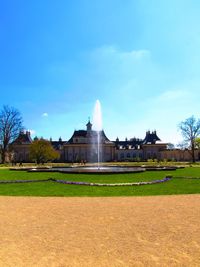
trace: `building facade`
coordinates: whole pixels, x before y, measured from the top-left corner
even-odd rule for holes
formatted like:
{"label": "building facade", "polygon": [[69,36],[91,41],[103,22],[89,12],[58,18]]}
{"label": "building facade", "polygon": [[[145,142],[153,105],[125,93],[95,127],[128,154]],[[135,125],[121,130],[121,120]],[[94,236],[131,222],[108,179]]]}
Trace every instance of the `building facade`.
{"label": "building facade", "polygon": [[[75,130],[71,138],[67,141],[63,141],[60,137],[58,141],[49,140],[51,143],[55,150],[59,152],[60,156],[59,162],[97,162],[98,156],[98,151],[97,140],[99,139],[100,146],[99,147],[99,157],[101,162],[118,161],[134,161],[141,160],[156,159],[160,160],[163,158],[163,154],[167,147],[167,143],[162,143],[157,135],[156,131],[151,132],[147,131],[144,139],[132,138],[129,140],[120,141],[118,138],[114,141],[110,141],[103,130],[99,132],[93,130],[90,120],[86,125],[86,130]],[[30,132],[26,131],[27,132],[20,132],[19,137],[12,143],[13,157],[14,162],[30,162],[29,148],[33,140],[31,139]]]}
{"label": "building facade", "polygon": [[[98,132],[93,130],[92,129],[92,125],[89,120],[86,126],[86,130],[82,130],[74,131],[74,132],[71,138],[65,143],[63,148],[64,150],[64,157],[65,161],[70,162],[82,162],[80,161],[89,162],[97,162],[98,160]],[[99,132],[99,144],[100,142],[99,151],[99,155],[100,161],[113,161],[115,158],[115,146],[114,142],[110,141],[105,134],[103,130]]]}

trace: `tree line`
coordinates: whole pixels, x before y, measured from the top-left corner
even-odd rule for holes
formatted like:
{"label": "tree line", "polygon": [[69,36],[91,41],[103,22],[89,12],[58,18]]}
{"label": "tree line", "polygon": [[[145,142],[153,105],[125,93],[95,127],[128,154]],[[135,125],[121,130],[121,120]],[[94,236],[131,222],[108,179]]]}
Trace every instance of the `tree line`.
{"label": "tree line", "polygon": [[[21,114],[19,110],[13,107],[6,105],[0,110],[0,150],[1,162],[5,164],[6,156],[7,154],[12,151],[12,143],[19,135],[20,131],[23,131],[24,127],[23,126],[23,119]],[[195,161],[195,149],[200,148],[200,119],[197,119],[193,116],[192,116],[179,123],[178,128],[180,130],[183,137],[184,148],[187,148],[191,154],[191,158],[194,163]],[[35,139],[30,146],[30,158],[37,163],[42,163],[54,160],[59,158],[59,154],[53,148],[50,142],[41,138],[35,138]]]}

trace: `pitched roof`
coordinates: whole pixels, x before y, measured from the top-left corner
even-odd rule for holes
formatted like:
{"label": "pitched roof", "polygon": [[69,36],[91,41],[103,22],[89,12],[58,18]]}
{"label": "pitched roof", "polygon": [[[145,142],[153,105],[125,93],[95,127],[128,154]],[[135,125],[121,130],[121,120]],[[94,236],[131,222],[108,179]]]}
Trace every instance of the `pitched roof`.
{"label": "pitched roof", "polygon": [[82,137],[86,138],[87,134],[87,131],[85,130],[77,130],[79,131],[75,130],[72,136],[68,141],[68,143],[73,143],[73,139],[76,138]]}
{"label": "pitched roof", "polygon": [[[87,142],[93,139],[93,141],[96,137],[97,139],[97,131],[91,130],[92,131],[80,130],[75,130],[72,136],[68,141],[68,143],[74,143],[74,138],[78,138],[82,137],[86,139],[87,137]],[[104,142],[111,142],[107,137],[105,134],[104,130],[100,131],[100,135],[102,138]]]}
{"label": "pitched roof", "polygon": [[144,139],[134,138],[136,137],[129,139],[131,140],[119,141],[119,138],[117,138],[114,142],[117,149],[137,149],[141,146],[145,144],[154,144],[158,141],[161,141],[159,137],[157,135],[156,131],[151,131],[153,132],[147,131]]}
{"label": "pitched roof", "polygon": [[21,144],[31,144],[32,142],[31,135],[30,137],[30,132],[26,131],[26,132],[21,131],[18,136],[13,142],[12,144],[14,145]]}
{"label": "pitched roof", "polygon": [[158,141],[161,141],[159,137],[157,135],[156,131],[151,131],[153,132],[148,131],[147,130],[146,135],[143,141],[143,144],[150,144],[148,143],[152,144],[155,144],[157,140]]}
{"label": "pitched roof", "polygon": [[138,146],[142,145],[143,140],[141,139],[131,138],[133,139],[123,141],[119,141],[119,139],[114,142],[117,149],[131,149],[129,148],[133,149],[136,148],[134,149],[138,149]]}
{"label": "pitched roof", "polygon": [[50,141],[52,146],[55,148],[53,149],[59,150],[63,147],[62,146],[67,142],[65,141],[58,140],[60,141]]}

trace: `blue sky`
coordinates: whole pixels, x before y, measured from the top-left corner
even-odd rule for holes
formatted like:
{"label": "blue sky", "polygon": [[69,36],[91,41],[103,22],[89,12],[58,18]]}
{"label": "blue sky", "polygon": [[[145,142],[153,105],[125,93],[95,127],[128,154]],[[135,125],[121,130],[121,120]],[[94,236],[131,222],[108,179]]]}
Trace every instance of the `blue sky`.
{"label": "blue sky", "polygon": [[135,137],[144,138],[146,130],[157,130],[159,136],[163,141],[177,144],[181,139],[177,125],[182,121],[191,116],[200,117],[199,107],[200,91],[200,2],[196,0],[170,0],[166,1],[154,0],[76,0],[72,1],[64,0],[55,1],[51,0],[36,1],[17,0],[1,1],[0,22],[0,106],[6,104],[18,108],[23,116],[26,129],[32,130],[34,135],[57,140],[60,136],[65,140],[69,139],[75,129],[84,129],[88,119],[92,114],[96,99],[100,99],[103,116],[103,127],[107,135],[111,140],[115,140],[117,136],[121,139]]}

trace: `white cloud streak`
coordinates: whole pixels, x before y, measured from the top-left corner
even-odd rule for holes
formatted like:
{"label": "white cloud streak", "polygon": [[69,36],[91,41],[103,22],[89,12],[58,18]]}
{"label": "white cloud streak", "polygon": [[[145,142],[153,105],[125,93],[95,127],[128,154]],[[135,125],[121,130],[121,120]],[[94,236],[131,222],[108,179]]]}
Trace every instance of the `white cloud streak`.
{"label": "white cloud streak", "polygon": [[48,117],[49,115],[49,114],[45,112],[45,113],[42,114],[42,117]]}
{"label": "white cloud streak", "polygon": [[32,129],[30,130],[29,131],[31,135],[35,135],[36,133],[36,131]]}

